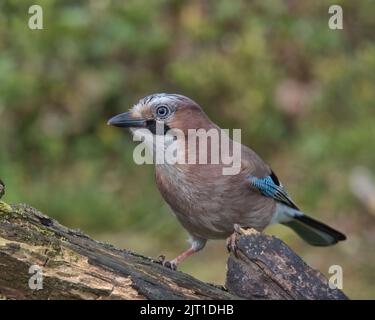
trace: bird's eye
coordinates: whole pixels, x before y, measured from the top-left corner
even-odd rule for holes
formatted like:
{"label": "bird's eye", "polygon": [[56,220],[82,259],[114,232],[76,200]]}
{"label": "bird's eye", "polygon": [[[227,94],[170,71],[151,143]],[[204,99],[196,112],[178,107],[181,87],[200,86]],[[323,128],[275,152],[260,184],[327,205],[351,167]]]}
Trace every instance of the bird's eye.
{"label": "bird's eye", "polygon": [[163,105],[161,105],[156,108],[156,116],[159,118],[165,118],[170,114],[170,110],[167,106]]}

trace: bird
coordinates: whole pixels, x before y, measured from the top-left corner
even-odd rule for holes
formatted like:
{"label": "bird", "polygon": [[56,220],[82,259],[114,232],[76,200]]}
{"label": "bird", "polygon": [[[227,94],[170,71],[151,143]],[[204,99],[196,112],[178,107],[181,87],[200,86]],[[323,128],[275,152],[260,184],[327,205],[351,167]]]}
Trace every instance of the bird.
{"label": "bird", "polygon": [[[233,249],[234,225],[246,228],[253,228],[261,232],[270,225],[279,223],[292,229],[306,242],[314,246],[330,246],[347,239],[343,233],[307,215],[300,210],[270,166],[252,149],[242,144],[240,148],[241,159],[238,172],[231,175],[223,175],[225,164],[221,161],[217,163],[155,163],[155,179],[157,187],[179,222],[189,235],[190,247],[172,260],[161,259],[164,266],[175,269],[183,260],[204,248],[208,240],[227,239],[228,250]],[[128,128],[135,137],[140,132],[148,131],[148,148],[155,148],[157,135],[166,135],[169,130],[177,130],[187,137],[191,130],[220,130],[219,126],[212,122],[198,103],[183,95],[171,93],[154,93],[141,99],[127,112],[121,113],[109,119],[107,124],[115,127]],[[193,151],[186,142],[179,145],[187,155]],[[162,125],[165,129],[161,132],[156,132],[157,125]],[[207,144],[208,153],[211,145]],[[235,143],[229,138],[231,145]]]}

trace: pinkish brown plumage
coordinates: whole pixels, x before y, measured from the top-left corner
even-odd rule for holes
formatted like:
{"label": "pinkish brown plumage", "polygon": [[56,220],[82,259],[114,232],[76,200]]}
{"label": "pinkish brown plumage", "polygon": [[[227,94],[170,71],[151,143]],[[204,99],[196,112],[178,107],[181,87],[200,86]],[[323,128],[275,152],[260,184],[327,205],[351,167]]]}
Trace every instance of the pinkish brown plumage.
{"label": "pinkish brown plumage", "polygon": [[[221,159],[218,163],[197,164],[179,163],[172,164],[164,163],[155,165],[155,174],[157,187],[183,227],[187,230],[191,238],[191,247],[172,261],[170,265],[173,267],[190,255],[202,249],[208,239],[220,239],[229,237],[233,232],[234,223],[244,227],[252,227],[261,231],[272,223],[279,222],[292,228],[305,240],[311,244],[321,246],[331,245],[345,239],[344,235],[328,226],[309,217],[302,213],[288,195],[276,176],[265,162],[253,151],[242,144],[239,149],[241,158],[239,172],[233,175],[223,175],[223,169],[229,165]],[[155,131],[156,124],[161,123],[168,129],[180,129],[184,136],[188,136],[189,130],[194,129],[212,130],[219,132],[220,128],[209,119],[198,104],[186,97],[174,94],[153,94],[142,99],[128,112],[110,119],[109,124],[121,127],[129,127],[136,136],[141,128],[146,128],[150,129],[148,139],[150,148],[155,148],[155,135],[161,133]],[[194,151],[187,142],[178,140],[178,147],[185,151],[185,161]],[[207,153],[209,161],[213,156],[211,152],[211,139],[207,139],[207,147],[202,150]],[[200,151],[195,147],[195,160],[199,159]],[[234,151],[235,142],[229,140],[230,150]],[[223,148],[219,142],[219,151]]]}

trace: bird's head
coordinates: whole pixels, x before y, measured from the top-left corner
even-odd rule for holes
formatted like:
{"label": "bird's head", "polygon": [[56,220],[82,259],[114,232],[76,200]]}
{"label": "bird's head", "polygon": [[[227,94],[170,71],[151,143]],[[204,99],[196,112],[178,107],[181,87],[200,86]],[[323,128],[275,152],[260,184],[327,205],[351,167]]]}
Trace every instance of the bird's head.
{"label": "bird's head", "polygon": [[132,107],[129,112],[122,113],[110,119],[107,124],[119,127],[135,129],[140,128],[144,128],[148,129],[154,134],[156,134],[157,124],[162,124],[164,129],[164,134],[170,129],[180,129],[187,135],[188,129],[208,129],[212,127],[212,124],[199,105],[189,98],[181,95],[175,94],[157,93],[145,97]]}

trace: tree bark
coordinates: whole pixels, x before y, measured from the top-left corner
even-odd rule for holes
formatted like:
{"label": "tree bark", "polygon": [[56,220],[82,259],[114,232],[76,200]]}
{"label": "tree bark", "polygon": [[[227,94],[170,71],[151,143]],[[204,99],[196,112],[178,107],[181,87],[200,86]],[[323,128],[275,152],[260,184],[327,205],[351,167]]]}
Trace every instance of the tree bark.
{"label": "tree bark", "polygon": [[[229,256],[226,288],[202,282],[186,274],[165,268],[158,261],[96,241],[79,231],[66,228],[53,219],[27,205],[13,205],[10,210],[0,210],[0,298],[15,299],[237,299],[241,298],[252,299],[346,299],[345,295],[338,289],[333,290],[329,288],[327,280],[323,275],[307,266],[294,252],[278,239],[252,231],[247,231],[237,228],[237,249]],[[35,269],[30,269],[33,264],[40,267],[42,279],[42,288],[35,288]]]}
{"label": "tree bark", "polygon": [[282,241],[273,236],[265,235],[258,232],[253,229],[244,230],[235,225],[236,232],[239,236],[237,241],[235,253],[228,258],[228,263],[226,285],[229,291],[243,298],[250,299],[284,299],[293,300],[308,299],[331,300],[345,300],[349,298],[339,289],[331,289],[328,281],[322,273],[311,268],[295,253]]}

